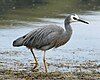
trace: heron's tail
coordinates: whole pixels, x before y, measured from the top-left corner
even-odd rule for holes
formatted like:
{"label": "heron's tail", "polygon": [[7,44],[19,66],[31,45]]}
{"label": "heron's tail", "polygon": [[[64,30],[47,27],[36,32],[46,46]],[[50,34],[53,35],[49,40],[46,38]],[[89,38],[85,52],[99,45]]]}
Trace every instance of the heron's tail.
{"label": "heron's tail", "polygon": [[24,39],[25,38],[21,37],[19,38],[14,41],[13,42],[13,46],[18,47],[23,45],[23,41]]}

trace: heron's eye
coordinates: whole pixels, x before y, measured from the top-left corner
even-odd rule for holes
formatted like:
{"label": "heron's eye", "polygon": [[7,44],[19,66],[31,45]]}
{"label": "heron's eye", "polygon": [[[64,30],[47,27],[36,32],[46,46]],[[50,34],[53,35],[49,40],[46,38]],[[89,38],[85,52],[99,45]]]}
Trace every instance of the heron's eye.
{"label": "heron's eye", "polygon": [[77,18],[73,17],[74,20],[77,20]]}

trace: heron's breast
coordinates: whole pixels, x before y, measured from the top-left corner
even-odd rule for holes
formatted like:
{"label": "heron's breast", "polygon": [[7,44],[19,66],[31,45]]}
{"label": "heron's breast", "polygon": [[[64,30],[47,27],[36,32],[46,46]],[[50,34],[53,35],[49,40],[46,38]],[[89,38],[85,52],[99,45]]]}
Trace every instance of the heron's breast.
{"label": "heron's breast", "polygon": [[69,41],[71,37],[71,34],[67,35],[63,37],[60,37],[57,41],[56,39],[55,46],[55,47],[59,47],[59,46],[63,45]]}

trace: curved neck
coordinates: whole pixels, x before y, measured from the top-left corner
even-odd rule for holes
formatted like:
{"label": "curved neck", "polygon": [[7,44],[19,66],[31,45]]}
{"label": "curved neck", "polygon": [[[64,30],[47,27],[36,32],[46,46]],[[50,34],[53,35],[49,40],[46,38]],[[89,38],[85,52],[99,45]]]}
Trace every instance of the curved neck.
{"label": "curved neck", "polygon": [[64,21],[66,31],[72,31],[72,29],[70,25],[70,23],[65,20],[65,23]]}

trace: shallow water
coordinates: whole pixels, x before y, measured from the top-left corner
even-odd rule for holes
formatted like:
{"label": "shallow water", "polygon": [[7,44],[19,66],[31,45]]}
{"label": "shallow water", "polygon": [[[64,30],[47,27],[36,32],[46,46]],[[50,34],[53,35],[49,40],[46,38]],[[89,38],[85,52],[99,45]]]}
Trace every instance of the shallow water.
{"label": "shallow water", "polygon": [[[100,65],[100,25],[100,12],[89,12],[88,14],[80,15],[82,14],[78,15],[83,19],[87,21],[89,21],[90,24],[89,25],[78,22],[79,23],[72,23],[73,33],[73,34],[69,42],[63,46],[60,47],[56,49],[52,49],[46,52],[46,56],[47,60],[50,65],[49,67],[49,71],[63,71],[61,72],[68,71],[72,71],[76,69],[74,66],[78,66],[81,64],[91,63],[91,66],[98,65],[96,66]],[[64,18],[39,18],[43,21],[39,22],[28,22],[20,21],[22,22],[16,21],[15,20],[16,26],[13,22],[12,25],[3,27],[0,28],[0,69],[12,69],[17,70],[30,69],[31,66],[32,68],[33,58],[33,57],[30,51],[24,47],[22,47],[16,48],[12,46],[12,42],[17,38],[24,35],[25,34],[33,30],[33,29],[44,25],[53,24],[59,25],[63,27],[63,24]],[[36,55],[38,58],[40,64],[41,62],[42,64],[42,51],[35,50]],[[43,69],[43,65],[41,64],[40,66],[41,72]],[[100,70],[100,67],[99,70],[97,69],[93,69],[98,71]],[[90,72],[92,70],[91,68]]]}

